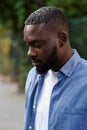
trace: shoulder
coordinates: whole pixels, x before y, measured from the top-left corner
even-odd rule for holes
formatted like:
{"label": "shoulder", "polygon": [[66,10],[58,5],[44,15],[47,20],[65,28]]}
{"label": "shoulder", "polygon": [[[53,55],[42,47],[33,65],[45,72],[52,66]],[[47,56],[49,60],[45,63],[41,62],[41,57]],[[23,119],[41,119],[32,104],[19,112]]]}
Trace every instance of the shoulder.
{"label": "shoulder", "polygon": [[83,73],[87,75],[87,60],[86,60],[82,58],[80,58],[79,65],[78,63],[79,69],[83,72],[85,72]]}
{"label": "shoulder", "polygon": [[77,65],[73,74],[73,75],[77,82],[78,83],[81,85],[83,84],[83,85],[87,86],[87,61],[85,59],[81,58],[80,59]]}
{"label": "shoulder", "polygon": [[33,76],[38,75],[36,69],[36,67],[34,67],[29,70],[27,78],[30,77],[35,77]]}
{"label": "shoulder", "polygon": [[80,58],[80,63],[85,67],[87,67],[87,60],[82,58]]}
{"label": "shoulder", "polygon": [[25,93],[27,91],[33,82],[35,82],[36,78],[37,80],[38,75],[36,69],[36,67],[33,67],[28,73],[25,86]]}

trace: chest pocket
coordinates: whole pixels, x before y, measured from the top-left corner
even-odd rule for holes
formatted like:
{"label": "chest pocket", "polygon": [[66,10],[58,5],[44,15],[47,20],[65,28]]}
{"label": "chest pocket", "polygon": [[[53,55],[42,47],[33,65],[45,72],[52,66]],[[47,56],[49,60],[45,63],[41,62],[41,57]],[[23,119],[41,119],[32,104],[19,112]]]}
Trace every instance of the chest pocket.
{"label": "chest pocket", "polygon": [[[83,109],[69,108],[63,108],[65,109],[61,109],[59,114],[58,115],[58,126],[60,129],[59,130],[87,130],[87,109]],[[57,130],[59,129],[55,129]]]}

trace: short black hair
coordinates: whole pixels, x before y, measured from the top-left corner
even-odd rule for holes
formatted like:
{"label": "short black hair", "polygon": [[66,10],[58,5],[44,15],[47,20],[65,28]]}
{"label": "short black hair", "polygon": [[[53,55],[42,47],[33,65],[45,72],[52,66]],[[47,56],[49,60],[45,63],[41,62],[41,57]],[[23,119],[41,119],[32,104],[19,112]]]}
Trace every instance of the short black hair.
{"label": "short black hair", "polygon": [[25,25],[29,25],[33,24],[44,23],[50,26],[50,28],[55,30],[56,31],[59,29],[63,29],[67,31],[68,33],[68,25],[69,25],[67,17],[65,16],[62,10],[56,7],[52,6],[45,6],[47,7],[42,7],[35,11],[36,12],[31,13],[31,15],[29,15],[25,22]]}

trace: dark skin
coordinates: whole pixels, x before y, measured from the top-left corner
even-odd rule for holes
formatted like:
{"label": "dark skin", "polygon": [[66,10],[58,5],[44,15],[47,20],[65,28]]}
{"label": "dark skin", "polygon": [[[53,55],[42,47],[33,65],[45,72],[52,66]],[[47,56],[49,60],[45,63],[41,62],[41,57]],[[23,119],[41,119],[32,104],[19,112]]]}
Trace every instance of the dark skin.
{"label": "dark skin", "polygon": [[38,73],[44,73],[48,71],[50,69],[52,69],[54,71],[58,71],[67,61],[72,55],[73,54],[72,51],[71,47],[70,47],[68,35],[66,31],[62,30],[58,30],[58,32],[55,32],[49,29],[49,28],[46,24],[42,23],[41,24],[27,25],[25,25],[24,30],[24,40],[26,43],[28,47],[28,57],[30,57],[31,61],[34,66],[36,66]]}

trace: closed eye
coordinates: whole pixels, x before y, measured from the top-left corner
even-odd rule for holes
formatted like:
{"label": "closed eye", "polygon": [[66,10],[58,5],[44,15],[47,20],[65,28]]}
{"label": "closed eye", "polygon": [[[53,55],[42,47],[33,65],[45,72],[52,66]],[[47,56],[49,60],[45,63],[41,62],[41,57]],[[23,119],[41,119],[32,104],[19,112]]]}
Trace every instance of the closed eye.
{"label": "closed eye", "polygon": [[38,41],[33,41],[32,45],[35,47],[40,48],[43,44],[43,42],[41,41],[36,40]]}
{"label": "closed eye", "polygon": [[43,40],[35,40],[33,41],[32,41],[28,44],[27,42],[28,47],[31,46],[37,48],[39,48],[43,46],[44,42]]}
{"label": "closed eye", "polygon": [[26,46],[28,47],[32,46],[31,47],[39,48],[42,47],[45,43],[45,41],[43,40],[35,40],[33,41],[32,41],[28,43],[26,43]]}

